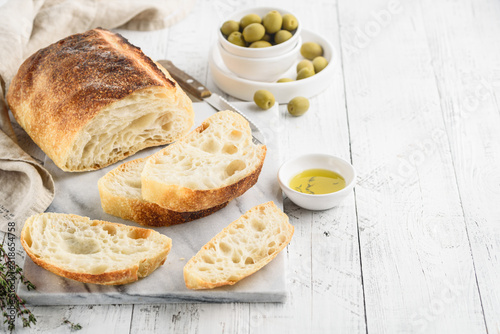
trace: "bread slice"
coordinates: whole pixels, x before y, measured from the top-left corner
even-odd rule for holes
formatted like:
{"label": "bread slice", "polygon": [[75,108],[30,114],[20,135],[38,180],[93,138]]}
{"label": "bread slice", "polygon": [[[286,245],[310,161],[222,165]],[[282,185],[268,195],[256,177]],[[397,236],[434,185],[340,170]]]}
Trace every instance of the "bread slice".
{"label": "bread slice", "polygon": [[83,171],[99,169],[125,158],[145,148],[170,143],[187,134],[194,123],[194,114],[191,101],[167,71],[156,64],[140,50],[118,34],[99,28],[79,34],[72,35],[36,52],[23,63],[11,83],[7,96],[8,104],[17,121],[41,149],[64,171]]}
{"label": "bread slice", "polygon": [[171,248],[171,239],[153,230],[96,220],[71,214],[43,213],[28,218],[21,233],[21,242],[26,252],[36,264],[55,274],[81,282],[108,285],[113,285],[129,283],[147,276],[164,263]]}
{"label": "bread slice", "polygon": [[263,145],[255,145],[252,141],[252,135],[248,122],[238,114],[229,110],[216,113],[207,119],[197,128],[185,137],[154,154],[147,161],[141,176],[142,184],[142,195],[144,199],[174,211],[198,211],[210,208],[231,200],[243,194],[256,183],[264,162],[267,147]]}
{"label": "bread slice", "polygon": [[146,158],[133,160],[123,164],[112,170],[102,177],[98,182],[98,187],[100,195],[102,208],[107,213],[125,219],[132,220],[139,224],[146,226],[168,226],[187,222],[207,216],[221,209],[226,206],[228,202],[223,203],[212,208],[199,211],[189,212],[177,212],[162,207],[154,203],[148,202],[142,199],[141,190],[141,173],[146,162]]}
{"label": "bread slice", "polygon": [[244,278],[256,272],[276,257],[279,252],[285,248],[292,238],[294,227],[289,223],[288,216],[278,209],[272,201],[254,207],[224,229],[214,237],[193,257],[187,263],[184,268],[184,278],[186,286],[191,289],[209,289],[226,285],[232,285]]}

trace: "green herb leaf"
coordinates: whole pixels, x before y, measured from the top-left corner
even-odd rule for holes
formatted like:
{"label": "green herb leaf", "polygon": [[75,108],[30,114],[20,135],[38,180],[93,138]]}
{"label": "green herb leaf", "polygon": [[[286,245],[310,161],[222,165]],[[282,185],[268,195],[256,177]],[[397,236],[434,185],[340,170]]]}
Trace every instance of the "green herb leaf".
{"label": "green herb leaf", "polygon": [[82,326],[78,323],[76,324],[72,322],[67,319],[66,318],[63,322],[64,324],[68,324],[70,325],[70,329],[73,333],[73,331],[81,330],[82,328]]}
{"label": "green herb leaf", "polygon": [[35,289],[35,286],[23,275],[22,268],[19,267],[4,249],[4,245],[3,241],[0,245],[0,306],[4,319],[4,324],[7,324],[7,328],[10,332],[15,330],[15,323],[16,317],[21,319],[24,327],[31,327],[31,324],[36,324],[36,318],[25,305],[25,301],[20,298],[16,293],[15,284],[18,279],[27,286],[28,290]]}

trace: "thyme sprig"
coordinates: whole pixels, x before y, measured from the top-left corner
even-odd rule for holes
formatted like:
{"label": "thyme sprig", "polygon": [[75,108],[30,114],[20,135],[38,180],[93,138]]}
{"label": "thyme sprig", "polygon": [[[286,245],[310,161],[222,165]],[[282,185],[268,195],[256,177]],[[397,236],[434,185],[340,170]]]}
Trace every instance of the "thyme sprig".
{"label": "thyme sprig", "polygon": [[4,241],[0,245],[0,309],[4,317],[3,323],[6,324],[9,331],[13,331],[15,328],[15,319],[17,317],[22,319],[23,327],[31,327],[31,324],[36,324],[36,318],[32,313],[25,305],[25,301],[17,295],[15,287],[16,282],[18,278],[30,291],[36,288],[24,275],[21,268],[17,265],[13,259],[14,255],[14,247],[9,247],[14,244],[14,236],[9,233],[8,236],[8,253],[4,248]]}
{"label": "thyme sprig", "polygon": [[310,189],[313,185],[314,180],[315,182],[315,177],[314,176],[312,177],[308,180],[307,188],[306,186],[305,190],[310,194],[316,194]]}
{"label": "thyme sprig", "polygon": [[73,331],[77,331],[82,329],[82,326],[78,323],[76,323],[76,324],[72,322],[67,319],[64,319],[63,324],[68,324],[70,327],[70,329],[73,333]]}

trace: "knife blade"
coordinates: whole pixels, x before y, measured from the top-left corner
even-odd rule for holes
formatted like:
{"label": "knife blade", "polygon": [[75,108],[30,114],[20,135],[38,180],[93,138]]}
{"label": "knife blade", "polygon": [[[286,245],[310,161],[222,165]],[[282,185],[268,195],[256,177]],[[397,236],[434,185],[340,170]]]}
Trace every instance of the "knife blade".
{"label": "knife blade", "polygon": [[158,60],[157,62],[162,65],[185,91],[198,99],[206,102],[213,107],[216,111],[229,110],[236,112],[247,120],[251,129],[254,143],[259,144],[264,144],[264,139],[263,134],[255,123],[254,123],[240,110],[221,96],[212,92],[197,80],[178,68],[169,60]]}

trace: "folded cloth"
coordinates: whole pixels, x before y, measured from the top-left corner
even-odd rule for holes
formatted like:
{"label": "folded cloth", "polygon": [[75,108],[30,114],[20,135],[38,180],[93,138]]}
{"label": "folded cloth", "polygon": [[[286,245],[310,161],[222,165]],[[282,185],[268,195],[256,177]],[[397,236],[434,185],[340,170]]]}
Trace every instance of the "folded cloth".
{"label": "folded cloth", "polygon": [[143,0],[139,1],[125,0],[8,0],[0,6],[0,168],[0,231],[9,232],[19,236],[24,220],[31,215],[45,211],[54,197],[54,183],[49,173],[35,160],[18,146],[16,136],[9,119],[8,110],[4,97],[11,80],[24,60],[39,49],[72,34],[83,32],[96,27],[141,30],[152,30],[165,28],[183,18],[194,7],[195,0]]}
{"label": "folded cloth", "polygon": [[4,132],[0,131],[0,230],[14,234],[19,237],[23,223],[30,216],[45,211],[52,201],[54,196],[54,182],[51,175],[32,158],[26,153],[9,137]]}

